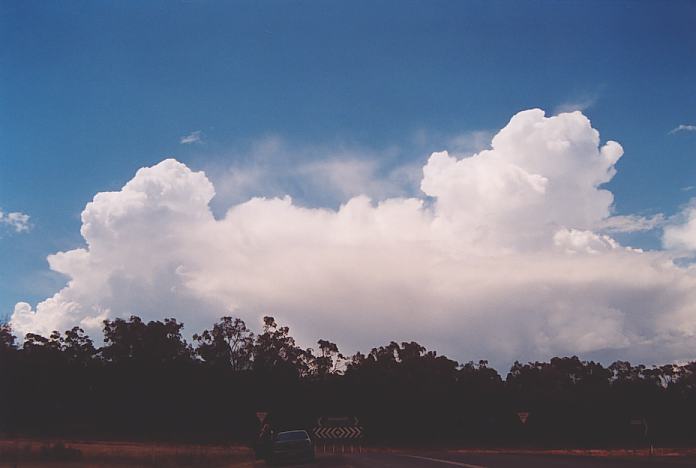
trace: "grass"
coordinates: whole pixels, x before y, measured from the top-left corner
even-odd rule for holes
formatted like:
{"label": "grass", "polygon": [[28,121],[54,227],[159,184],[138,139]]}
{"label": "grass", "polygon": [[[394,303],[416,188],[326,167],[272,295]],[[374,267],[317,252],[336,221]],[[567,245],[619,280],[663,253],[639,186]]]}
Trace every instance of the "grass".
{"label": "grass", "polygon": [[228,445],[207,445],[102,441],[77,441],[38,439],[13,439],[11,440],[0,440],[0,467],[19,465],[24,466],[40,466],[57,464],[62,467],[93,466],[163,467],[174,466],[253,466],[253,454],[248,447]]}

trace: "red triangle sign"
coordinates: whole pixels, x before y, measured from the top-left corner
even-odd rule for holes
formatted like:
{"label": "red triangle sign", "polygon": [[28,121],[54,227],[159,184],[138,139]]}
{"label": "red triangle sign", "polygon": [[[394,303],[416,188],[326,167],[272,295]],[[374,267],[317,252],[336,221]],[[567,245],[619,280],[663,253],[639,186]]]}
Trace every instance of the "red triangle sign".
{"label": "red triangle sign", "polygon": [[517,412],[517,414],[522,424],[525,424],[528,418],[530,413],[528,412]]}
{"label": "red triangle sign", "polygon": [[264,422],[268,414],[267,412],[256,412],[256,415],[259,421],[262,423]]}

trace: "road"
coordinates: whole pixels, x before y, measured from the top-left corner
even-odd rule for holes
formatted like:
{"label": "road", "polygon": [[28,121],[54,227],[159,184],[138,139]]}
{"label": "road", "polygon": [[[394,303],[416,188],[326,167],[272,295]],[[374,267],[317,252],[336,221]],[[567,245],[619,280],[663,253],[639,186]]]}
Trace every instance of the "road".
{"label": "road", "polygon": [[[437,468],[457,467],[470,468],[576,468],[595,467],[599,468],[652,467],[695,467],[696,457],[614,458],[548,455],[488,454],[467,454],[446,452],[382,453],[372,453],[337,455],[318,455],[316,463],[297,465],[283,465],[301,468],[339,467],[354,468],[424,468],[428,467]],[[265,466],[261,461],[253,466]]]}

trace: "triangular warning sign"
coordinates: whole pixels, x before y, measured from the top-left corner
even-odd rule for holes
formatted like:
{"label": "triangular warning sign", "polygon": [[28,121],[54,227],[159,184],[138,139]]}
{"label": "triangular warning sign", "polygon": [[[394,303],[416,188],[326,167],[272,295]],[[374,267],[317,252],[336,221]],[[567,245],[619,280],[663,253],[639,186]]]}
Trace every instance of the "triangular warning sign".
{"label": "triangular warning sign", "polygon": [[522,424],[525,424],[529,416],[529,412],[517,412],[517,414]]}
{"label": "triangular warning sign", "polygon": [[264,422],[268,414],[267,412],[256,412],[256,415],[259,421],[262,423]]}

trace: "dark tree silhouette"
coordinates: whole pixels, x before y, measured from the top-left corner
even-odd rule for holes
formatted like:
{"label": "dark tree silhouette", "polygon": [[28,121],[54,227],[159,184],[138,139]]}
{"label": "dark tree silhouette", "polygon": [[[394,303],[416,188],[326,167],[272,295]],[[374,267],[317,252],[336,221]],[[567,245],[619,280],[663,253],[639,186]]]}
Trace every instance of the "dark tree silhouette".
{"label": "dark tree silhouette", "polygon": [[224,316],[213,327],[212,331],[205,330],[200,334],[194,334],[193,338],[196,343],[196,353],[207,363],[217,366],[229,366],[236,371],[247,370],[251,368],[253,355],[254,334],[249,330],[241,319]]}
{"label": "dark tree silhouette", "polygon": [[259,334],[256,338],[253,349],[253,369],[262,371],[283,370],[285,371],[292,370],[296,371],[300,376],[306,374],[308,370],[305,358],[305,351],[295,345],[295,340],[289,334],[289,327],[279,327],[274,318],[267,316],[263,318],[263,333]]}
{"label": "dark tree silhouette", "polygon": [[35,354],[47,359],[52,359],[54,360],[60,358],[60,354],[62,347],[60,340],[60,334],[54,330],[48,338],[42,336],[38,334],[29,333],[25,335],[22,351],[27,355]]}
{"label": "dark tree silhouette", "polygon": [[312,370],[313,374],[319,377],[324,378],[330,374],[339,372],[345,358],[339,351],[338,346],[334,343],[328,340],[321,339],[317,341],[319,354],[312,362]]}
{"label": "dark tree silhouette", "polygon": [[[436,441],[463,444],[577,446],[639,445],[648,443],[642,423],[649,423],[650,444],[694,444],[696,435],[692,428],[696,415],[696,362],[647,367],[619,361],[607,366],[573,357],[556,357],[547,362],[514,363],[504,379],[485,361],[460,364],[415,342],[391,342],[345,359],[334,342],[319,339],[316,351],[298,347],[287,326],[279,326],[272,317],[265,317],[262,332],[255,336],[239,318],[223,317],[209,329],[194,335],[195,350],[182,336],[183,324],[173,319],[145,322],[135,316],[104,321],[104,341],[99,349],[79,326],[47,337],[28,333],[19,345],[8,324],[0,324],[0,430],[8,434],[202,440],[211,441],[252,440],[260,428],[254,411],[270,411],[268,420],[276,429],[304,427],[310,431],[319,415],[355,415],[366,429],[367,443],[412,443]],[[524,425],[517,416],[518,411],[530,414]]]}
{"label": "dark tree silhouette", "polygon": [[96,354],[96,350],[91,339],[85,334],[84,330],[76,326],[69,330],[65,331],[64,336],[60,338],[61,348],[64,355],[71,362],[84,366],[89,364]]}
{"label": "dark tree silhouette", "polygon": [[16,337],[12,334],[12,329],[9,324],[0,324],[0,352],[7,351],[11,351],[16,349]]}
{"label": "dark tree silhouette", "polygon": [[101,350],[101,354],[106,361],[116,363],[128,361],[155,364],[165,364],[180,361],[185,361],[191,358],[192,350],[182,338],[181,331],[184,325],[173,318],[168,318],[163,321],[151,321],[146,324],[137,316],[131,316],[128,321],[118,318],[112,321],[104,320],[104,339],[105,345]]}

